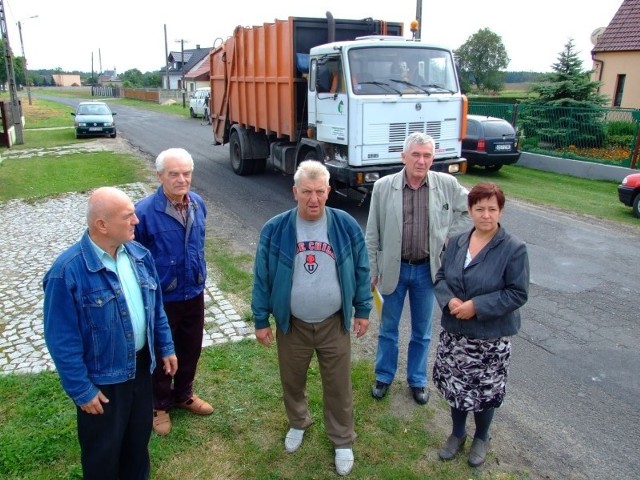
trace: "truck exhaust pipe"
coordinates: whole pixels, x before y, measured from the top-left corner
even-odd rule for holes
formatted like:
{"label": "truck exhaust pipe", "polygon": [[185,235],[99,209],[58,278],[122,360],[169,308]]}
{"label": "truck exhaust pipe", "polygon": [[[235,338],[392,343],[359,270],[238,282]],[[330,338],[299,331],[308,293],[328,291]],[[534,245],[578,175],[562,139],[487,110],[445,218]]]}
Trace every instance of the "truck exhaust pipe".
{"label": "truck exhaust pipe", "polygon": [[336,42],[335,41],[335,21],[333,15],[328,11],[327,10],[326,15],[328,22],[328,43]]}

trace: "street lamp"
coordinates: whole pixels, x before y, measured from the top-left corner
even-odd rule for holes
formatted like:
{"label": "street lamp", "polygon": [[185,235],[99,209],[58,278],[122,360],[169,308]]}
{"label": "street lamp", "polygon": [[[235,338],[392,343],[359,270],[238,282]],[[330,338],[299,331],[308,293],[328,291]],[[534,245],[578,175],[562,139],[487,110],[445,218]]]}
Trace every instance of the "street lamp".
{"label": "street lamp", "polygon": [[[25,80],[27,91],[28,97],[28,101],[29,105],[32,105],[32,102],[30,89],[28,75],[27,61],[24,50],[23,37],[22,39],[21,21],[18,21],[17,23],[21,45],[23,59],[24,65]],[[22,21],[30,19],[37,18],[39,15],[33,15],[35,16],[28,17],[22,20]]]}

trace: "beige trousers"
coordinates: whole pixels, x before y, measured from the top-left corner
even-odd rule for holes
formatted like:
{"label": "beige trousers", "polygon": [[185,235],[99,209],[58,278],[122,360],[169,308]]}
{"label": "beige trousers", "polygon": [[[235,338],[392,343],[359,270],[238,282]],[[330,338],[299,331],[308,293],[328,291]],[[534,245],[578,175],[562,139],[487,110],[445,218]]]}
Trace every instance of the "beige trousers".
{"label": "beige trousers", "polygon": [[284,404],[291,428],[305,429],[311,425],[312,420],[308,407],[306,388],[308,370],[314,351],[317,356],[322,381],[324,421],[327,434],[335,448],[350,448],[355,439],[351,376],[351,334],[343,329],[341,311],[318,323],[307,323],[292,316],[290,333],[285,334],[277,330],[277,343],[280,374],[284,397]]}

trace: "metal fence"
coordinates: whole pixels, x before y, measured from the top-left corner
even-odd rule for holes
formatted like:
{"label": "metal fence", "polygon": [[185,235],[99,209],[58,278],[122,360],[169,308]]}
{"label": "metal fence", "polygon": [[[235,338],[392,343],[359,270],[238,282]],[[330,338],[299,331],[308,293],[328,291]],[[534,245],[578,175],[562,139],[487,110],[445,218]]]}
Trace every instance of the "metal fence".
{"label": "metal fence", "polygon": [[106,85],[108,86],[99,86],[93,85],[95,86],[91,86],[91,93],[92,97],[98,97],[117,98],[121,97],[121,91],[120,87],[112,86]]}
{"label": "metal fence", "polygon": [[513,124],[520,136],[520,150],[528,152],[537,153],[564,158],[570,158],[598,163],[611,164],[631,168],[638,168],[638,153],[640,125],[640,110],[634,109],[594,108],[582,108],[566,106],[552,106],[527,104],[473,103],[469,102],[469,114],[487,115],[502,118]]}

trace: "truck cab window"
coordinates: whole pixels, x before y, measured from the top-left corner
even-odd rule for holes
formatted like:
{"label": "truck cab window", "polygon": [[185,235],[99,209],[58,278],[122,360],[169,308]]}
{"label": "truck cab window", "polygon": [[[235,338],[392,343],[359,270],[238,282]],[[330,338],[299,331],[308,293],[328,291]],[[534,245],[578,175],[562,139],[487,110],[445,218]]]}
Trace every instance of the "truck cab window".
{"label": "truck cab window", "polygon": [[320,60],[317,64],[317,91],[320,93],[345,93],[344,76],[342,70],[342,65],[339,57],[326,59],[325,61]]}

